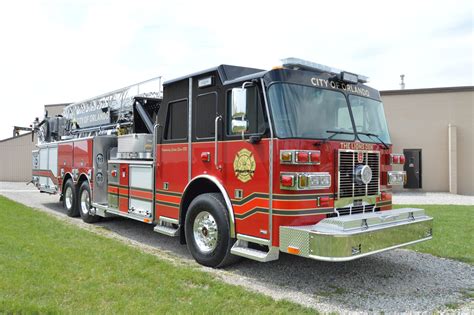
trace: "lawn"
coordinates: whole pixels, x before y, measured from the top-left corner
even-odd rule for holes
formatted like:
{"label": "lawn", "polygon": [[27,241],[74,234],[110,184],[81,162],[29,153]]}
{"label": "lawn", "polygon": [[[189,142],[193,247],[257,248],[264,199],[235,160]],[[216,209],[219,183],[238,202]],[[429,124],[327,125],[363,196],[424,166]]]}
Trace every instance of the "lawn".
{"label": "lawn", "polygon": [[393,208],[399,208],[412,207],[425,209],[427,214],[434,218],[433,227],[433,239],[429,241],[414,245],[407,248],[417,251],[431,254],[436,256],[454,259],[474,265],[474,206],[436,205],[397,205]]}
{"label": "lawn", "polygon": [[103,237],[62,222],[53,217],[9,200],[0,196],[0,313],[78,313],[82,314],[99,313],[209,313],[308,313],[315,314],[314,310],[305,308],[287,301],[276,301],[268,297],[248,291],[240,287],[229,285],[215,279],[209,274],[192,267],[177,266],[114,240]]}

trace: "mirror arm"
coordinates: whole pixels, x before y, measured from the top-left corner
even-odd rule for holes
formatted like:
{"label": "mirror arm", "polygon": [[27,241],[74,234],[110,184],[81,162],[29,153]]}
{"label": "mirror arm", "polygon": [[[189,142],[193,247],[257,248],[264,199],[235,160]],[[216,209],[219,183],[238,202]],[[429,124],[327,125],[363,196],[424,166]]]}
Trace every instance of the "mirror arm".
{"label": "mirror arm", "polygon": [[253,86],[254,84],[254,83],[250,81],[247,81],[242,84],[242,89],[244,89],[248,86]]}
{"label": "mirror arm", "polygon": [[253,144],[257,144],[262,140],[262,136],[260,135],[252,135],[252,137],[251,135],[247,141],[249,143]]}

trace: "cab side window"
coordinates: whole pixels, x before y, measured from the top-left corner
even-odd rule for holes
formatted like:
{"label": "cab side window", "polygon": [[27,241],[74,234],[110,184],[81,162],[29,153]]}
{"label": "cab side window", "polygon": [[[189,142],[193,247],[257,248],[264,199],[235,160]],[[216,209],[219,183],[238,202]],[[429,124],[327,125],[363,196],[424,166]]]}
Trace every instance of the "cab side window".
{"label": "cab side window", "polygon": [[213,138],[215,135],[215,120],[217,113],[217,92],[212,92],[210,93],[198,95],[196,101],[195,122],[194,126],[196,137],[200,139],[207,138]]}
{"label": "cab side window", "polygon": [[[257,86],[247,88],[247,105],[246,116],[245,118],[248,122],[248,128],[245,134],[263,134],[266,130],[266,124],[263,107]],[[227,128],[227,134],[232,135],[231,125],[232,121],[232,114],[231,116],[232,109],[231,102],[232,98],[231,93],[231,89],[227,93],[227,111],[228,115]]]}
{"label": "cab side window", "polygon": [[169,102],[168,108],[165,131],[164,136],[165,134],[164,140],[184,140],[187,138],[188,122],[188,107],[187,100],[178,100],[180,101]]}

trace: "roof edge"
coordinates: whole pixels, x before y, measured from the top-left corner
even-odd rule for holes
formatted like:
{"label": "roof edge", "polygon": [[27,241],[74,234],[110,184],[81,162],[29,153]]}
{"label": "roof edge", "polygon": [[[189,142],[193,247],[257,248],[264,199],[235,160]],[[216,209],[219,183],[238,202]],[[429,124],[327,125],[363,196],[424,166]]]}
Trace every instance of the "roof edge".
{"label": "roof edge", "polygon": [[394,90],[388,90],[380,91],[381,96],[388,95],[397,95],[420,94],[442,93],[463,92],[470,92],[474,91],[474,86],[455,86],[453,87],[442,87],[432,88],[410,89],[406,89],[400,90],[402,89]]}
{"label": "roof edge", "polygon": [[0,143],[6,142],[12,140],[14,140],[18,138],[23,137],[28,135],[31,136],[32,131],[28,131],[30,132],[27,132],[23,134],[18,135],[18,136],[6,138],[4,139],[0,139]]}

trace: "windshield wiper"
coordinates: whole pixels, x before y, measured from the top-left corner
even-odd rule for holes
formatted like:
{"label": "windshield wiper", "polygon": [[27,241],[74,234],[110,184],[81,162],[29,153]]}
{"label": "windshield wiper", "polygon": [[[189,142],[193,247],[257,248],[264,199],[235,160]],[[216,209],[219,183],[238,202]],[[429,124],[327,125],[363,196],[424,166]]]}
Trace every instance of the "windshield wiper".
{"label": "windshield wiper", "polygon": [[323,144],[324,143],[330,140],[334,137],[339,134],[353,135],[355,133],[353,132],[344,131],[330,130],[325,131],[328,133],[332,133],[332,135],[323,140]]}
{"label": "windshield wiper", "polygon": [[378,139],[381,144],[386,148],[384,149],[389,149],[389,146],[385,143],[383,141],[377,134],[362,132],[358,132],[358,134],[362,134],[367,136],[370,137],[374,137]]}

